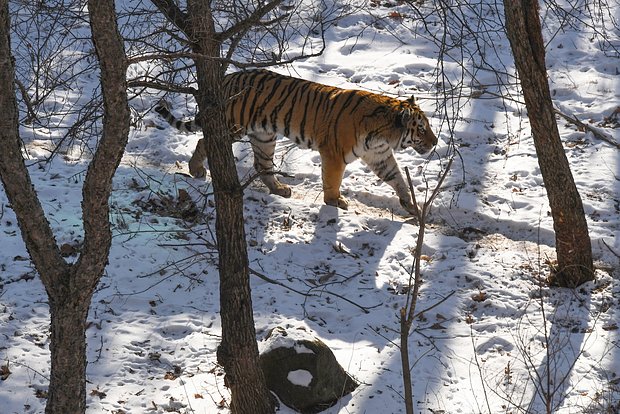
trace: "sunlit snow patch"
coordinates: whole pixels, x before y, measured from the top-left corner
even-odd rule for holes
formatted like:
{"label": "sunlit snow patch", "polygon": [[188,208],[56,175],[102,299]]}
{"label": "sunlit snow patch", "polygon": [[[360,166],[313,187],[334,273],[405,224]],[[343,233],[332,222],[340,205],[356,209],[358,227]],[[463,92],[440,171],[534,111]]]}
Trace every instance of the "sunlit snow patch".
{"label": "sunlit snow patch", "polygon": [[313,378],[312,374],[306,370],[296,370],[294,371],[290,371],[287,376],[288,381],[295,385],[305,387],[309,386]]}

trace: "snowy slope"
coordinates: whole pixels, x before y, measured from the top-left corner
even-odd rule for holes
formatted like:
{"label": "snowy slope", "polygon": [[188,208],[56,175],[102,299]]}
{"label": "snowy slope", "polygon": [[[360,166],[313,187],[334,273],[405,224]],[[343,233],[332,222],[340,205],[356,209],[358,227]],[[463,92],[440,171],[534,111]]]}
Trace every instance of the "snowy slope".
{"label": "snowy slope", "polygon": [[[551,375],[557,413],[598,413],[620,402],[618,316],[620,292],[620,160],[618,149],[560,119],[558,123],[567,156],[583,200],[597,265],[597,280],[574,290],[548,288],[542,282],[554,257],[553,225],[525,111],[515,85],[497,86],[498,75],[482,67],[464,81],[461,100],[445,92],[448,82],[458,82],[459,61],[445,60],[446,79],[438,75],[438,47],[406,11],[406,7],[386,5],[355,11],[329,30],[324,55],[274,70],[341,87],[352,87],[401,96],[415,94],[441,139],[436,151],[425,160],[411,150],[397,154],[401,166],[410,168],[419,202],[436,183],[453,138],[459,154],[432,211],[424,245],[423,280],[418,310],[436,305],[415,322],[410,344],[416,412],[447,413],[545,412],[541,387]],[[210,182],[188,178],[186,164],[200,135],[181,135],[148,110],[158,97],[131,104],[146,117],[140,128],[132,129],[125,157],[115,177],[111,219],[115,233],[109,265],[94,298],[88,320],[88,413],[225,413],[229,398],[215,354],[220,332],[217,257],[213,249],[214,215]],[[290,200],[269,195],[263,184],[254,181],[245,192],[246,229],[251,268],[281,283],[276,285],[254,276],[252,282],[256,326],[259,340],[274,326],[303,326],[330,346],[341,364],[362,386],[325,413],[404,413],[398,340],[399,310],[403,307],[418,227],[401,209],[393,191],[358,161],[348,166],[342,192],[351,202],[347,212],[322,204],[319,154],[282,143],[277,153],[281,169],[296,176],[282,179],[294,186]],[[0,192],[0,362],[11,372],[0,384],[1,413],[43,413],[49,366],[48,310],[45,293],[28,256],[4,192]],[[552,16],[545,14],[550,84],[556,106],[620,141],[618,118],[605,120],[620,106],[619,55],[602,51],[587,29],[555,27]],[[33,180],[59,242],[80,246],[80,194],[87,160],[69,153],[40,168],[34,161],[45,158],[49,144],[25,128]],[[513,72],[508,41],[498,31],[487,59],[488,67],[503,68],[509,81]],[[252,173],[252,156],[246,141],[235,144],[239,173],[244,182]],[[176,114],[192,115],[177,98]],[[619,45],[618,29],[608,35]]]}

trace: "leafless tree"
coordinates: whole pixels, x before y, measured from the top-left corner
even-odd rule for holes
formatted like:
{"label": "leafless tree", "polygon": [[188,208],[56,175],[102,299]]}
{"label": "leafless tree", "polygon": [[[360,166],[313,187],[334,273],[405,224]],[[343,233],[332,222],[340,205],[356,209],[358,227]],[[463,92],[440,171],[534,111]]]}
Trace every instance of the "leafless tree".
{"label": "leafless tree", "polygon": [[449,173],[454,159],[453,155],[448,161],[445,168],[441,172],[436,185],[429,195],[428,192],[424,201],[420,206],[416,198],[414,188],[408,170],[406,171],[411,194],[416,208],[414,217],[417,221],[419,227],[416,244],[413,254],[413,263],[410,271],[405,304],[400,310],[400,344],[401,364],[403,376],[404,398],[406,414],[414,414],[413,393],[413,385],[411,373],[411,366],[409,358],[409,337],[415,319],[420,315],[448,299],[452,294],[444,298],[439,302],[426,309],[421,311],[417,308],[419,291],[422,283],[421,266],[422,254],[422,250],[428,217],[433,202],[440,190],[445,179]]}
{"label": "leafless tree", "polygon": [[[238,179],[232,149],[232,137],[223,112],[226,98],[221,89],[224,74],[230,64],[240,68],[261,67],[290,62],[303,57],[320,54],[324,48],[323,31],[330,22],[321,15],[319,8],[313,16],[310,10],[284,4],[281,0],[241,2],[232,0],[211,2],[188,1],[186,11],[170,0],[152,0],[153,4],[165,19],[155,16],[159,29],[150,31],[151,37],[144,39],[136,34],[129,43],[135,45],[132,62],[138,67],[142,61],[155,61],[161,63],[162,70],[152,69],[155,65],[136,71],[136,76],[128,82],[138,94],[144,88],[191,94],[199,106],[198,116],[205,134],[197,149],[206,153],[211,170],[216,208],[216,233],[219,258],[222,340],[218,350],[218,362],[223,365],[232,397],[231,411],[241,413],[273,413],[274,407],[259,366],[251,299],[247,250],[243,214],[243,188]],[[291,52],[293,38],[297,44],[295,50]],[[321,1],[316,4],[326,7]]]}
{"label": "leafless tree", "polygon": [[515,60],[532,129],[532,133],[541,171],[547,192],[555,229],[558,266],[554,281],[561,286],[575,287],[594,278],[591,243],[581,199],[576,187],[560,138],[548,84],[545,62],[545,45],[542,34],[538,0],[522,0],[518,1],[504,0],[506,29]]}
{"label": "leafless tree", "polygon": [[274,411],[274,405],[259,364],[250,288],[248,260],[243,217],[243,191],[237,175],[234,157],[232,151],[232,137],[224,114],[225,98],[221,89],[225,67],[221,58],[222,43],[256,25],[265,14],[278,5],[279,1],[272,2],[256,10],[256,14],[231,26],[228,31],[217,31],[212,9],[210,3],[189,0],[187,12],[180,10],[174,2],[165,0],[153,0],[154,4],[184,35],[194,62],[197,85],[195,96],[199,109],[199,119],[204,130],[208,132],[202,141],[212,168],[212,176],[216,207],[216,233],[219,256],[220,288],[220,313],[222,321],[222,339],[217,352],[218,362],[223,366],[226,373],[226,383],[231,391],[232,400],[230,406],[232,413],[270,413]]}
{"label": "leafless tree", "polygon": [[[254,1],[220,0],[213,2],[211,9],[220,47],[220,55],[216,58],[211,56],[210,61],[219,63],[225,71],[231,66],[242,69],[281,65],[321,54],[325,46],[323,34],[347,9],[347,1],[337,2],[332,5],[322,0],[306,2],[295,2],[254,0]],[[164,15],[155,12],[150,2],[137,1],[135,6],[124,10],[122,30],[128,46],[131,68],[129,76],[129,84],[137,94],[143,93],[145,88],[194,96],[197,92],[195,62],[200,56],[193,51],[185,30],[177,25],[190,16],[183,8],[184,1],[177,8],[181,15]],[[142,62],[156,63],[142,66]],[[159,8],[162,2],[154,1]]]}
{"label": "leafless tree", "polygon": [[107,263],[111,240],[111,233],[108,218],[109,209],[108,202],[112,186],[112,178],[118,166],[127,141],[129,126],[129,110],[126,91],[126,61],[122,40],[117,30],[114,2],[110,0],[88,1],[92,36],[100,66],[104,106],[103,133],[96,152],[87,172],[83,188],[83,210],[84,244],[76,263],[68,263],[63,257],[33,186],[23,158],[19,130],[18,106],[14,90],[15,73],[9,38],[10,27],[8,1],[2,0],[0,4],[0,105],[3,109],[0,113],[0,177],[17,218],[24,241],[48,295],[51,317],[51,373],[46,413],[84,413],[86,408],[86,344],[85,340],[86,320],[92,296]]}
{"label": "leafless tree", "polygon": [[[435,44],[439,52],[436,74],[439,97],[437,108],[444,116],[444,124],[452,138],[456,121],[463,116],[461,111],[467,102],[486,94],[506,101],[521,101],[514,95],[518,80],[509,66],[510,62],[503,62],[495,43],[502,39],[505,33],[503,8],[500,1],[473,0],[462,2],[455,2],[448,0],[437,0],[430,3],[411,0],[399,8],[396,3],[390,3],[395,9],[389,16],[398,18],[418,36],[428,40]],[[544,80],[535,87],[539,92],[546,91],[546,99],[535,98],[537,103],[544,104],[549,117],[542,117],[548,121],[543,128],[547,136],[540,138],[541,129],[534,130],[534,120],[532,124],[537,151],[541,145],[546,153],[538,157],[550,197],[554,194],[556,202],[552,204],[557,235],[559,267],[560,272],[555,280],[563,286],[574,286],[593,278],[590,242],[580,199],[571,176],[557,130],[544,67],[544,47],[540,46],[537,52],[542,52],[542,73],[537,73]],[[559,30],[569,25],[587,28],[605,52],[618,55],[618,50],[604,29],[618,25],[606,1],[591,3],[585,2],[566,8],[559,2],[550,0],[545,3],[551,19],[561,22]],[[419,271],[416,267],[420,253],[416,248],[409,286],[407,305],[401,309],[401,352],[403,372],[405,405],[408,412],[413,412],[410,368],[407,358],[407,338],[415,313],[419,281]],[[524,8],[530,12],[538,10],[536,2],[514,2],[505,0],[506,12],[522,3],[529,3]],[[496,84],[478,82],[479,74],[495,74]],[[418,247],[424,235],[425,214],[421,216],[418,237]],[[548,177],[558,164],[562,170],[560,176]],[[528,107],[528,113],[540,114],[543,109]],[[534,64],[531,52],[526,52],[521,56]],[[537,19],[538,37],[542,39],[540,23]],[[448,69],[449,65],[457,66],[458,70]],[[380,2],[372,2],[371,6],[377,7]],[[555,139],[552,146],[547,137]],[[552,138],[548,131],[556,131]],[[570,206],[572,213],[565,213]],[[524,91],[523,74],[521,80]],[[406,16],[415,16],[405,20]],[[555,160],[561,156],[563,160]]]}
{"label": "leafless tree", "polygon": [[[24,127],[31,127],[33,136],[43,138],[50,142],[50,158],[61,153],[80,151],[80,155],[92,156],[100,133],[102,98],[99,86],[96,82],[84,82],[88,77],[97,77],[98,63],[94,50],[88,40],[88,15],[84,0],[52,0],[47,2],[24,2],[10,1],[11,19],[11,32],[18,90],[18,97],[23,109],[19,119]],[[51,130],[64,131],[60,136]],[[67,49],[76,52],[67,55]]]}
{"label": "leafless tree", "polygon": [[[439,46],[441,61],[459,65],[461,77],[447,76],[442,62],[438,69],[439,85],[446,98],[445,103],[438,106],[445,109],[446,118],[460,115],[460,109],[467,101],[484,95],[495,96],[505,101],[522,101],[514,92],[520,80],[528,113],[537,115],[530,117],[532,132],[541,170],[547,191],[554,224],[558,262],[557,273],[550,279],[562,286],[576,286],[593,278],[592,256],[586,221],[581,202],[561,142],[555,118],[556,113],[550,96],[545,65],[545,46],[537,1],[519,2],[503,1],[503,10],[500,1],[490,2],[475,0],[459,3],[443,0],[437,0],[431,9],[413,1],[407,3],[417,17],[416,24],[419,33]],[[557,1],[547,0],[546,5],[547,18],[558,22],[559,30],[571,25],[587,28],[604,52],[618,54],[618,50],[606,32],[607,27],[618,27],[606,1],[592,3],[578,2],[567,8]],[[515,77],[507,62],[503,62],[494,44],[507,32],[515,58],[519,79]],[[495,74],[497,85],[480,84],[477,79],[480,72]],[[432,24],[441,22],[439,29]]]}

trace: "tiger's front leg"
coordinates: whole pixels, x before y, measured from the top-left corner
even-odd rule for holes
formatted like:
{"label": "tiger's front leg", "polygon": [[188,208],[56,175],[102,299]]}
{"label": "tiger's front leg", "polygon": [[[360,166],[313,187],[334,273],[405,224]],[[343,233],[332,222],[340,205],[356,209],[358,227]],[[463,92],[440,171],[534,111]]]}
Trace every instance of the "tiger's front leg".
{"label": "tiger's front leg", "polygon": [[346,210],[348,209],[348,202],[340,193],[340,188],[342,181],[344,172],[346,165],[342,159],[342,157],[332,155],[326,152],[320,152],[321,154],[322,177],[324,197],[325,204],[334,206]]}
{"label": "tiger's front leg", "polygon": [[363,155],[362,159],[380,179],[390,185],[395,191],[399,199],[400,204],[410,215],[416,215],[416,207],[413,202],[407,185],[405,181],[391,149],[387,146],[382,151]]}
{"label": "tiger's front leg", "polygon": [[290,197],[292,192],[289,186],[280,182],[276,177],[274,173],[274,158],[276,143],[276,134],[265,134],[251,133],[249,136],[254,156],[254,165],[255,169],[260,175],[261,181],[269,188],[270,193],[278,195],[286,198]]}

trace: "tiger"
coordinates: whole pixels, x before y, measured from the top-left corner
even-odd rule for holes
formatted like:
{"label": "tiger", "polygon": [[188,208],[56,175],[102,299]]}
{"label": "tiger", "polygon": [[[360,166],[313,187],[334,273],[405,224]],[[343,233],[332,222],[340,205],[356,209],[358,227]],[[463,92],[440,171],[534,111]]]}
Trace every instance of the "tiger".
{"label": "tiger", "polygon": [[[274,156],[277,137],[284,136],[301,147],[318,151],[320,155],[324,204],[347,210],[348,202],[341,194],[340,190],[346,165],[360,158],[383,181],[394,189],[403,208],[410,214],[415,214],[415,206],[393,152],[411,147],[420,154],[425,154],[435,147],[438,141],[430,126],[428,118],[417,104],[414,97],[402,100],[362,90],[346,89],[288,76],[266,70],[257,69],[230,73],[224,76],[225,115],[231,129],[237,136],[248,135],[254,156],[254,167],[271,193],[287,198],[291,196],[291,188],[278,180],[274,172]],[[166,101],[160,101],[153,109],[178,131],[197,132],[202,128],[198,119],[182,121],[174,117]],[[201,138],[189,162],[191,176],[203,177],[207,174],[204,165],[206,152]]]}

